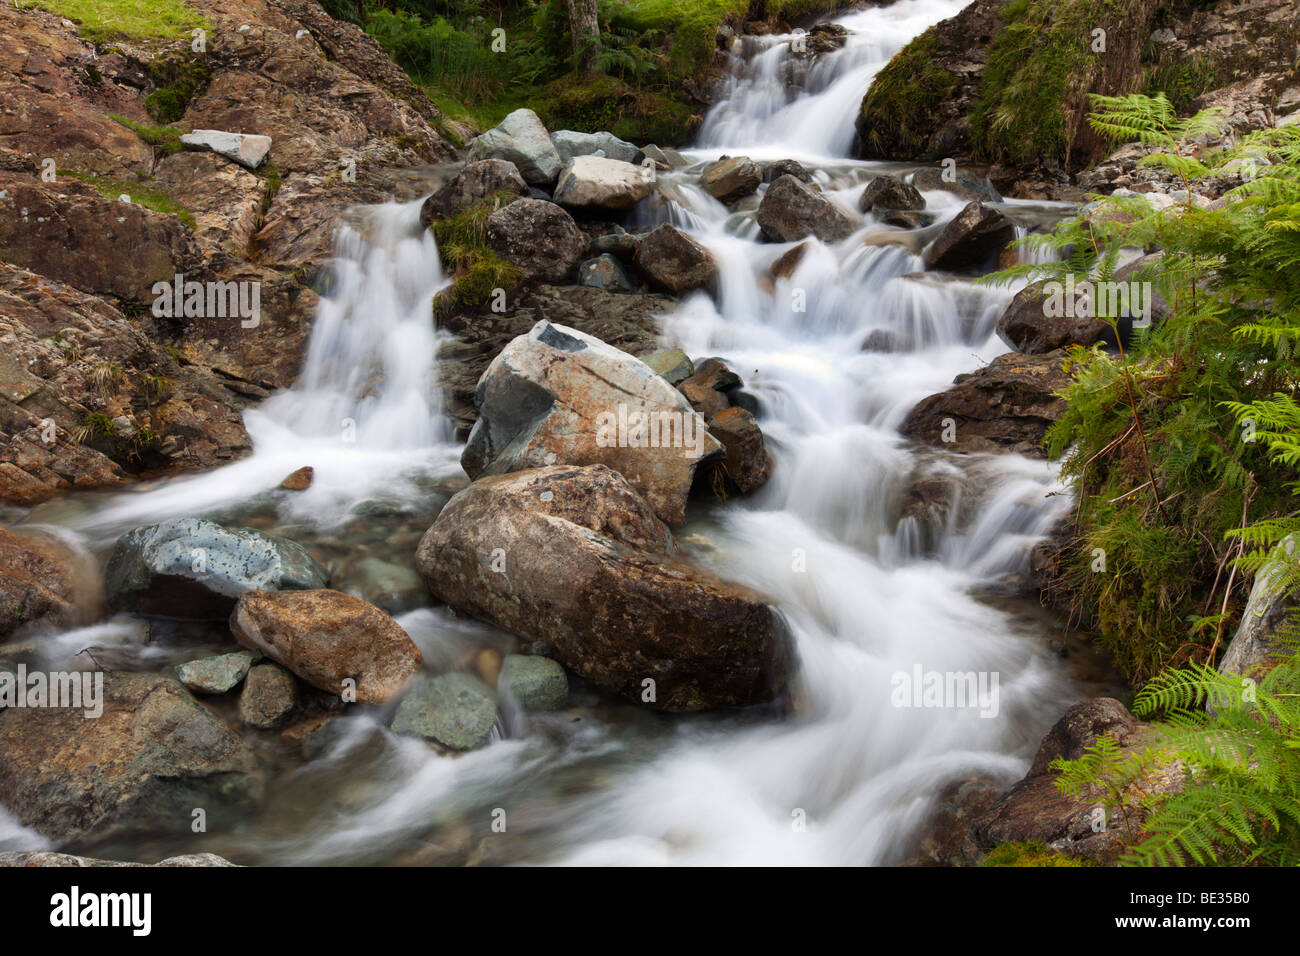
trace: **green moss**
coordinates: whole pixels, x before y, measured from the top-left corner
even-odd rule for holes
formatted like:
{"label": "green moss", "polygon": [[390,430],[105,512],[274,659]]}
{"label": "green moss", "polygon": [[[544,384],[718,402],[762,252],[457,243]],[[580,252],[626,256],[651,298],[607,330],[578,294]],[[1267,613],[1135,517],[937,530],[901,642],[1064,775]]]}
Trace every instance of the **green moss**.
{"label": "green moss", "polygon": [[933,131],[935,111],[955,90],[958,84],[957,77],[931,62],[937,47],[937,37],[928,30],[903,48],[878,75],[863,100],[857,126],[861,143],[867,156],[885,158],[910,158],[924,155],[929,134]]}
{"label": "green moss", "polygon": [[136,122],[118,114],[109,114],[110,118],[134,132],[144,141],[154,147],[160,154],[165,155],[182,151],[183,147],[180,140],[181,133],[177,129],[167,126],[153,126]]}
{"label": "green moss", "polygon": [[105,179],[59,169],[58,174],[82,180],[95,187],[105,198],[118,199],[124,194],[129,196],[132,202],[158,213],[177,216],[183,224],[192,229],[196,226],[193,214],[164,191],[146,182]]}
{"label": "green moss", "polygon": [[161,123],[173,123],[181,119],[190,102],[210,82],[211,70],[205,55],[188,53],[157,58],[146,64],[146,71],[156,88],[145,98],[145,108],[154,119]]}
{"label": "green moss", "polygon": [[266,185],[260,213],[264,216],[268,212],[282,184],[281,176],[276,167],[268,163],[263,168],[262,172]]}
{"label": "green moss", "polygon": [[585,132],[608,130],[621,138],[635,142],[654,142],[663,145],[679,145],[688,142],[699,122],[695,107],[672,93],[637,89],[616,77],[571,75],[549,83],[533,106],[549,129],[565,128]]}
{"label": "green moss", "polygon": [[502,191],[453,217],[435,222],[431,228],[438,243],[440,255],[446,267],[455,271],[454,283],[436,297],[434,306],[436,314],[447,314],[457,309],[474,307],[488,301],[496,289],[512,289],[522,281],[522,272],[518,267],[502,259],[486,246],[486,221],[492,212],[517,198],[513,193]]}
{"label": "green moss", "polygon": [[[1070,166],[1076,139],[1084,129],[1087,92],[1119,92],[1141,75],[1140,59],[1159,0],[1013,0],[1000,10],[1001,21],[989,46],[979,99],[971,114],[972,136],[977,153],[986,160],[1031,165],[1053,161]],[[1106,51],[1093,52],[1094,30],[1105,30]],[[1078,157],[1083,163],[1092,157]]]}
{"label": "green moss", "polygon": [[141,42],[177,39],[186,36],[194,28],[212,29],[210,22],[201,14],[181,0],[19,0],[18,7],[37,7],[66,17],[76,22],[83,37],[97,43],[120,39]]}
{"label": "green moss", "polygon": [[1012,842],[998,845],[981,860],[981,867],[1057,867],[1074,868],[1096,866],[1093,862],[1084,858],[1056,852],[1049,849],[1041,843],[1031,842]]}

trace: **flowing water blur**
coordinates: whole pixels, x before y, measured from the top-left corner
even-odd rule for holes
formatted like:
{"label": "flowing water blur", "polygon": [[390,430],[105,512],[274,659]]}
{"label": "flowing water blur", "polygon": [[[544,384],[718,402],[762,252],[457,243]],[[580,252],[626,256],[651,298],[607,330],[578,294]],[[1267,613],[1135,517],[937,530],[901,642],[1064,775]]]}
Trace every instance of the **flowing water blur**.
{"label": "flowing water blur", "polygon": [[[661,175],[661,194],[635,213],[642,226],[671,220],[711,248],[723,268],[719,299],[698,295],[665,318],[665,341],[696,357],[718,355],[740,374],[761,405],[760,421],[777,464],[771,482],[751,499],[694,508],[679,537],[698,562],[767,593],[791,623],[800,661],[792,715],[761,708],[746,713],[667,717],[578,688],[566,710],[529,719],[503,714],[504,739],[457,758],[435,756],[423,743],[391,735],[380,712],[335,720],[324,750],[301,766],[266,744],[281,765],[266,812],[234,833],[211,834],[197,841],[106,846],[102,851],[135,859],[207,848],[242,863],[880,864],[906,859],[939,790],[952,781],[978,777],[1008,783],[1023,772],[1043,731],[1087,689],[1048,644],[1061,638],[1049,618],[1013,601],[991,599],[989,584],[1024,567],[1028,549],[1069,506],[1050,464],[1011,456],[958,458],[915,450],[897,431],[914,404],[1004,351],[992,328],[1011,292],[923,272],[920,249],[963,204],[947,192],[925,194],[940,223],[910,234],[871,223],[835,247],[811,240],[795,274],[772,280],[767,267],[791,246],[760,243],[752,211],[731,212],[697,187],[700,163],[723,152],[805,161],[827,196],[850,211],[868,178],[892,166],[847,160],[857,103],[874,73],[913,35],[964,6],[964,0],[902,0],[838,19],[852,31],[844,49],[821,58],[788,94],[792,36],[755,38],[727,93],[706,119],[691,168]],[[339,235],[337,285],[321,306],[301,383],[246,414],[255,454],[218,472],[165,482],[144,492],[76,496],[37,510],[29,520],[71,528],[100,550],[125,528],[185,513],[254,521],[344,554],[360,540],[410,556],[427,520],[421,505],[458,474],[458,448],[438,407],[429,298],[444,283],[432,238],[420,231],[417,203],[377,208]],[[510,650],[513,637],[427,606],[399,617],[432,666],[458,665],[484,645]],[[996,715],[969,708],[894,707],[892,677],[922,671],[997,674]],[[194,654],[189,634],[145,642],[126,618],[62,639],[64,653],[91,644],[139,666]],[[939,471],[962,478],[961,518],[936,531],[899,518],[903,494],[917,474]],[[276,492],[278,481],[303,463],[315,466],[316,482],[303,494]],[[1062,209],[1006,206],[1022,223],[1062,213]],[[0,842],[22,843],[12,822],[0,816]],[[874,334],[888,336],[893,352],[863,350]],[[505,814],[505,833],[491,830],[496,810]]]}

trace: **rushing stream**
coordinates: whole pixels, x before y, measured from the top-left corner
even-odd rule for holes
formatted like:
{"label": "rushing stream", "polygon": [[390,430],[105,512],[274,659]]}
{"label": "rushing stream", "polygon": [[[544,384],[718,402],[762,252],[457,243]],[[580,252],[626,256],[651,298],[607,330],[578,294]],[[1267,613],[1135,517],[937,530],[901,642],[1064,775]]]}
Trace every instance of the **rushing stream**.
{"label": "rushing stream", "polygon": [[[799,159],[857,221],[856,198],[872,174],[900,167],[847,160],[856,105],[875,72],[913,35],[963,7],[965,0],[903,0],[838,19],[852,32],[844,49],[818,59],[793,97],[785,86],[792,36],[754,39],[725,99],[710,112],[689,168],[661,174],[662,189],[634,213],[640,226],[670,220],[710,247],[723,267],[720,300],[696,295],[664,320],[665,341],[698,358],[717,354],[741,375],[762,406],[759,420],[777,464],[771,482],[751,499],[694,507],[678,537],[699,563],[770,595],[793,627],[801,667],[790,710],[668,717],[577,687],[566,710],[525,720],[504,714],[500,740],[454,759],[386,731],[382,712],[335,719],[323,751],[298,765],[271,734],[263,746],[280,767],[263,813],[237,830],[181,840],[96,846],[98,854],[138,859],[204,848],[240,863],[280,863],[877,864],[905,860],[937,792],[951,781],[979,777],[1007,783],[1023,773],[1042,733],[1093,680],[1052,650],[1060,626],[1035,607],[997,596],[992,584],[1023,566],[1027,549],[1069,505],[1050,464],[1011,456],[950,456],[915,450],[897,431],[916,402],[1006,350],[992,328],[1010,293],[924,272],[919,250],[963,203],[946,192],[925,193],[940,222],[911,234],[870,222],[833,248],[814,241],[791,279],[769,280],[767,267],[790,246],[759,243],[752,203],[732,212],[698,188],[699,164],[723,154]],[[176,515],[201,515],[276,530],[320,550],[342,569],[336,587],[358,580],[357,555],[406,567],[434,509],[463,480],[450,424],[438,411],[430,296],[444,283],[433,239],[418,228],[419,202],[366,210],[338,236],[336,284],[320,310],[300,385],[246,414],[254,455],[218,471],[113,494],[81,494],[35,509],[27,522],[60,528],[99,558],[121,531]],[[155,625],[123,617],[47,640],[45,659],[66,662],[88,645],[116,666],[155,668],[229,645],[219,626]],[[398,617],[434,667],[463,665],[482,646],[510,649],[514,638],[435,608],[419,607]],[[917,670],[997,675],[993,707],[897,707],[892,676]],[[963,519],[935,536],[899,516],[903,495],[919,468],[966,475]],[[277,491],[282,477],[305,463],[315,468],[315,484],[303,493]],[[1009,202],[1003,207],[1021,223],[1049,220],[1064,210]],[[39,838],[0,817],[0,846],[39,845]],[[872,333],[888,333],[896,351],[863,350]],[[491,832],[496,808],[507,811],[507,832]]]}

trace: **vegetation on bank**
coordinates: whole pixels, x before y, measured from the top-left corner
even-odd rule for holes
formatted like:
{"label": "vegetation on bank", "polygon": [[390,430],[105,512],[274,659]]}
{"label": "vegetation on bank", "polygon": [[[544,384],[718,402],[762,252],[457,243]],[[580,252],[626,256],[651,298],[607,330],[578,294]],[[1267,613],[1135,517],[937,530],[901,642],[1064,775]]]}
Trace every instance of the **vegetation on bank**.
{"label": "vegetation on bank", "polygon": [[141,43],[163,40],[170,41],[186,35],[195,28],[211,29],[211,24],[196,10],[181,0],[16,0],[16,6],[23,8],[37,8],[61,15],[77,23],[81,35],[92,42],[101,43],[121,39]]}
{"label": "vegetation on bank", "polygon": [[[1015,266],[999,275],[1098,283],[1116,280],[1123,251],[1160,250],[1127,280],[1150,282],[1170,307],[1165,320],[1135,333],[1129,348],[1112,355],[1099,347],[1071,349],[1072,383],[1062,393],[1069,407],[1047,438],[1079,500],[1072,544],[1067,548],[1062,589],[1140,689],[1133,711],[1157,722],[1157,739],[1146,749],[1125,753],[1104,740],[1078,761],[1061,762],[1063,791],[1107,795],[1123,813],[1122,784],[1156,761],[1177,762],[1188,772],[1182,793],[1147,799],[1140,809],[1150,815],[1130,840],[1124,862],[1139,864],[1300,863],[1300,661],[1289,651],[1263,675],[1220,675],[1215,666],[1235,627],[1253,577],[1267,566],[1276,595],[1300,594],[1300,569],[1292,547],[1300,528],[1300,364],[1300,129],[1291,126],[1252,132],[1227,149],[1193,158],[1191,143],[1220,130],[1224,117],[1215,109],[1181,120],[1168,97],[1136,95],[1094,98],[1093,129],[1116,142],[1140,141],[1157,149],[1142,162],[1169,171],[1186,185],[1213,175],[1238,175],[1243,183],[1210,207],[1197,206],[1189,192],[1173,207],[1156,211],[1143,199],[1109,199],[1091,213],[1062,223],[1052,234],[1023,239],[1021,245],[1060,256],[1055,264]],[[1097,316],[1120,332],[1120,314],[1101,305]],[[1281,638],[1288,641],[1300,630],[1294,621]]]}
{"label": "vegetation on bank", "polygon": [[[970,145],[973,160],[1023,166],[1052,165],[1079,169],[1096,159],[1105,142],[1093,134],[1086,120],[1089,93],[1163,92],[1179,110],[1188,111],[1197,97],[1251,72],[1251,65],[1208,54],[1192,54],[1157,40],[1157,31],[1216,0],[1008,0],[1003,4],[985,0],[996,20],[986,51],[986,62],[970,113]],[[857,124],[866,155],[890,159],[938,158],[924,155],[924,147],[936,130],[937,107],[947,101],[959,84],[959,77],[935,60],[937,54],[969,63],[965,50],[938,50],[938,36],[933,28],[919,35],[881,70],[863,100]],[[969,45],[969,37],[961,36],[958,42]]]}
{"label": "vegetation on bank", "polygon": [[431,226],[443,265],[455,275],[452,285],[438,295],[434,302],[435,317],[487,303],[496,290],[511,290],[521,282],[522,274],[519,267],[502,259],[486,246],[486,222],[492,212],[515,199],[517,195],[503,190],[452,217],[435,221]]}
{"label": "vegetation on bank", "polygon": [[842,4],[837,0],[600,0],[596,3],[597,33],[575,44],[566,0],[323,0],[332,15],[358,23],[382,45],[447,116],[482,130],[494,125],[513,109],[528,106],[552,129],[607,130],[632,141],[679,145],[691,138],[706,106],[699,96],[716,76],[716,36],[724,22],[738,26],[746,19],[786,22],[830,12]]}
{"label": "vegetation on bank", "polygon": [[57,171],[58,176],[78,179],[91,185],[105,198],[117,200],[124,195],[128,196],[131,202],[157,213],[175,216],[191,230],[195,227],[196,221],[192,213],[185,207],[171,198],[169,194],[158,186],[146,181],[131,181],[96,177],[69,170],[61,169]]}

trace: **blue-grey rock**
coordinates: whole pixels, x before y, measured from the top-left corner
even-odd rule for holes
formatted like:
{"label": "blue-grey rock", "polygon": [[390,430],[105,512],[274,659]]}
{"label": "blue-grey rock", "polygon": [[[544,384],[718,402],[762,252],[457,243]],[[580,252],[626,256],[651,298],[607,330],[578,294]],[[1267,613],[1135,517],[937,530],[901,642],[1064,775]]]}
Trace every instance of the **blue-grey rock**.
{"label": "blue-grey rock", "polygon": [[471,162],[493,158],[505,160],[514,164],[526,182],[535,185],[548,185],[555,182],[564,164],[545,127],[535,113],[529,109],[520,109],[512,112],[496,127],[478,136],[471,146],[468,158]]}
{"label": "blue-grey rock", "polygon": [[245,528],[228,528],[203,519],[177,518],[154,525],[136,528],[119,538],[104,570],[105,599],[113,609],[185,619],[221,619],[229,616],[240,594],[247,590],[307,590],[325,588],[330,573],[297,542]]}

